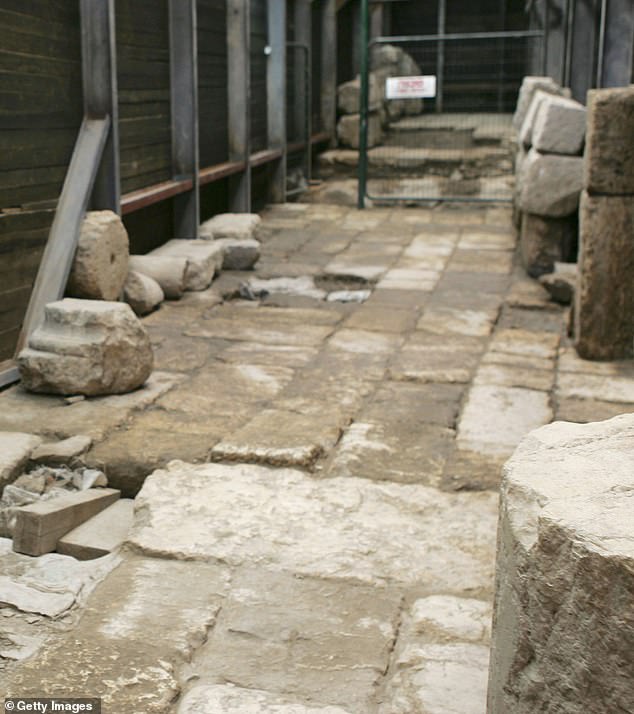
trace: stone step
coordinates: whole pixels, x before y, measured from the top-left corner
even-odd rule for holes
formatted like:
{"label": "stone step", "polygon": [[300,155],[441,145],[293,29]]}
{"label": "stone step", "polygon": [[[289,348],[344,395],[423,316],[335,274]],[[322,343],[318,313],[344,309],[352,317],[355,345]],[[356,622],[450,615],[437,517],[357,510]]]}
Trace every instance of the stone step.
{"label": "stone step", "polygon": [[57,544],[57,552],[62,554],[71,556],[79,560],[90,560],[104,556],[118,548],[126,539],[133,520],[134,499],[121,499],[65,535]]}

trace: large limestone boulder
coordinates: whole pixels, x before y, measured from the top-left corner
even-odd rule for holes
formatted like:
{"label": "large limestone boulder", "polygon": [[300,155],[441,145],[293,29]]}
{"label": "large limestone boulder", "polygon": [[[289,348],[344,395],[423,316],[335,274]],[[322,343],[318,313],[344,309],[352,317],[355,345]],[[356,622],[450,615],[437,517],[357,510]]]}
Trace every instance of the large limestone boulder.
{"label": "large limestone boulder", "polygon": [[586,108],[581,104],[571,99],[554,96],[546,96],[539,104],[539,108],[535,115],[535,121],[532,132],[532,146],[541,153],[549,153],[569,155],[573,156],[581,154],[584,144],[586,124]]}
{"label": "large limestone boulder", "polygon": [[519,204],[521,210],[529,213],[556,218],[570,215],[577,210],[582,187],[583,157],[552,155],[544,155],[531,148],[523,164],[518,186]]}
{"label": "large limestone boulder", "polygon": [[207,240],[191,240],[173,239],[156,249],[149,255],[170,258],[184,258],[187,262],[185,277],[185,290],[192,291],[198,291],[205,290],[211,283],[215,275],[222,268],[223,258],[223,250],[221,246]]}
{"label": "large limestone boulder", "polygon": [[579,355],[586,359],[610,360],[634,357],[634,196],[592,196],[583,191],[580,212],[580,237],[579,276],[575,302],[575,347]]}
{"label": "large limestone boulder", "polygon": [[513,126],[517,131],[521,128],[533,98],[533,96],[538,89],[549,94],[560,96],[566,96],[567,92],[560,87],[552,78],[543,76],[526,76],[523,80],[519,93],[518,100],[515,113],[512,122]]}
{"label": "large limestone boulder", "polygon": [[129,241],[127,232],[119,216],[111,211],[96,211],[87,213],[82,225],[74,261],[67,285],[67,294],[74,297],[101,300],[116,300],[120,297],[128,272]]}
{"label": "large limestone boulder", "polygon": [[158,283],[166,299],[179,299],[185,290],[188,264],[187,259],[181,256],[149,255],[130,255],[129,266],[130,270],[137,272],[149,277]]}
{"label": "large limestone boulder", "polygon": [[250,239],[257,239],[257,234],[261,223],[261,219],[259,215],[250,213],[226,213],[217,215],[201,224],[199,231],[200,239],[213,240],[225,238],[229,238],[241,240]]}
{"label": "large limestone boulder", "polygon": [[130,392],[143,384],[152,372],[153,354],[148,334],[129,306],[123,303],[68,298],[46,305],[44,323],[29,337],[28,346],[17,357],[23,386],[30,391],[65,395],[82,394],[90,396]]}
{"label": "large limestone boulder", "polygon": [[630,414],[599,423],[577,424],[558,422],[529,433],[504,468],[499,520],[494,615],[487,713],[492,714],[532,714],[545,711],[572,714],[583,712],[634,712],[634,664],[632,643],[634,639],[634,521],[632,514],[634,459],[634,415]]}
{"label": "large limestone boulder", "polygon": [[[349,114],[341,117],[337,125],[337,136],[340,144],[354,149],[358,149],[360,145],[360,129],[359,125],[360,119],[359,114]],[[380,143],[382,136],[381,118],[378,112],[368,114],[367,140],[367,144],[369,148],[376,146]]]}
{"label": "large limestone boulder", "polygon": [[591,193],[608,194],[613,195],[634,194],[634,85],[629,87],[597,90],[591,90],[588,94],[588,117],[586,159],[584,187]]}
{"label": "large limestone boulder", "polygon": [[240,271],[251,270],[260,257],[260,244],[257,240],[251,239],[239,240],[228,238],[223,238],[214,242],[221,247],[223,254],[222,270],[235,270]]}
{"label": "large limestone boulder", "polygon": [[[361,85],[360,77],[353,79],[338,86],[337,93],[338,109],[343,114],[359,114],[361,106]],[[368,86],[368,106],[373,110],[378,108],[382,100],[382,95],[381,88],[374,73],[370,72],[368,77],[369,81]]]}
{"label": "large limestone boulder", "polygon": [[533,95],[529,108],[523,121],[518,133],[518,137],[520,146],[527,150],[531,148],[532,142],[533,129],[536,117],[542,102],[545,98],[551,96],[542,90],[537,90]]}

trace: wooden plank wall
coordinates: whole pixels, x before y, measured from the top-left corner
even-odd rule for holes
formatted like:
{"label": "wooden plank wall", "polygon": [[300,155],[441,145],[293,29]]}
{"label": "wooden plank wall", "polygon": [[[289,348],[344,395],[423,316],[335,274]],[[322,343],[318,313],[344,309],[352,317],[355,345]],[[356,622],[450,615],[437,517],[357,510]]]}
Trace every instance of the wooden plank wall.
{"label": "wooden plank wall", "polygon": [[52,208],[59,195],[82,117],[80,28],[78,3],[64,0],[3,0],[0,10],[0,61],[3,69],[0,75],[0,363],[12,357],[53,216]]}
{"label": "wooden plank wall", "polygon": [[228,161],[228,132],[227,71],[226,0],[198,0],[197,8],[198,16],[198,80],[199,104],[200,166],[203,168]]}
{"label": "wooden plank wall", "polygon": [[267,23],[267,0],[250,0],[250,40],[251,72],[250,76],[251,86],[251,98],[250,102],[251,114],[250,122],[251,126],[251,152],[254,153],[268,148],[267,129],[267,89],[266,78],[267,58],[264,52],[268,40]]}
{"label": "wooden plank wall", "polygon": [[172,174],[171,157],[169,43],[168,0],[116,0],[117,65],[119,97],[122,194],[170,179]]}

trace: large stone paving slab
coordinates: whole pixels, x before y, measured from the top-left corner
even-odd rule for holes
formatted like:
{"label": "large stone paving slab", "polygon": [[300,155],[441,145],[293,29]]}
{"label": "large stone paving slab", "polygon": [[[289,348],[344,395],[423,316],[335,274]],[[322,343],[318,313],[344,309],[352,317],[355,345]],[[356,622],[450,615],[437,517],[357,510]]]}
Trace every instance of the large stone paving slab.
{"label": "large stone paving slab", "polygon": [[493,494],[445,494],[430,488],[386,483],[378,484],[355,478],[316,480],[296,470],[266,468],[259,466],[214,464],[197,466],[176,462],[149,477],[137,499],[136,518],[128,542],[143,553],[169,558],[220,561],[231,565],[254,564],[307,576],[349,579],[377,585],[395,583],[458,593],[467,590],[490,588],[495,542],[497,497]]}
{"label": "large stone paving slab", "polygon": [[207,638],[230,582],[227,569],[214,565],[128,557],[93,593],[75,630],[54,639],[36,656],[24,662],[5,683],[3,695],[36,698],[44,693],[52,697],[77,697],[79,693],[101,698],[105,713],[167,712],[180,690],[175,669],[190,659],[193,651]]}
{"label": "large stone paving slab", "polygon": [[180,674],[181,680],[205,684],[217,684],[230,681],[238,686],[274,692],[279,701],[283,695],[312,706],[339,705],[352,714],[366,714],[373,711],[375,690],[388,666],[398,624],[401,598],[399,593],[356,584],[326,581],[257,569],[245,569],[234,576],[230,595],[223,604],[217,623],[206,642],[196,653],[191,664],[184,667]]}

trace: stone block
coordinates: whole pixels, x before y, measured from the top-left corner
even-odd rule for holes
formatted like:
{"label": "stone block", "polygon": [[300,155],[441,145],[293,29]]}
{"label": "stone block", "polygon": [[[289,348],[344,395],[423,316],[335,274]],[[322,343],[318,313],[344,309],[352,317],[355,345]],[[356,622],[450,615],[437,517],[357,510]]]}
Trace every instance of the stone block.
{"label": "stone block", "polygon": [[[360,118],[358,114],[352,114],[341,117],[337,125],[337,136],[340,144],[354,149],[358,149],[360,140],[359,125]],[[381,120],[378,112],[373,112],[368,115],[368,147],[370,148],[379,144],[382,137]]]}
{"label": "stone block", "polygon": [[135,271],[130,271],[124,285],[124,299],[138,316],[146,315],[156,309],[163,301],[165,297],[162,289],[158,282],[149,276]]}
{"label": "stone block", "polygon": [[533,96],[537,90],[541,90],[547,93],[560,96],[564,95],[564,91],[554,80],[549,77],[539,76],[526,76],[523,80],[519,93],[517,105],[515,113],[513,117],[513,127],[518,131],[522,126],[523,122],[530,107]]}
{"label": "stone block", "polygon": [[592,196],[584,192],[581,199],[579,274],[575,304],[575,348],[582,358],[605,360],[632,357],[634,351],[634,196]]}
{"label": "stone block", "polygon": [[560,261],[570,252],[570,246],[574,243],[576,236],[576,222],[573,217],[555,218],[525,213],[522,216],[520,236],[520,252],[523,264],[528,274],[532,277],[537,278],[542,275],[553,271],[555,262]]}
{"label": "stone block", "polygon": [[582,188],[583,158],[579,157],[540,154],[535,149],[531,149],[524,164],[518,185],[519,207],[525,212],[554,218],[567,216],[577,211],[579,203],[579,196]]}
{"label": "stone block", "polygon": [[224,255],[222,246],[206,240],[189,240],[173,239],[153,251],[150,255],[168,258],[184,258],[187,262],[185,277],[185,290],[192,291],[200,291],[208,288],[217,272],[221,269]]}
{"label": "stone block", "polygon": [[237,270],[242,271],[252,269],[260,256],[260,242],[254,239],[239,239],[223,238],[216,242],[221,246],[224,256],[222,266],[222,270]]}
{"label": "stone block", "polygon": [[563,305],[570,305],[573,301],[577,278],[577,263],[570,263],[554,262],[554,269],[552,273],[542,275],[539,279],[540,284],[548,291],[553,301]]}
{"label": "stone block", "polygon": [[[361,106],[361,82],[359,76],[338,86],[337,91],[337,104],[339,111],[343,114],[359,114]],[[372,109],[378,109],[382,96],[381,88],[376,77],[373,72],[369,73],[368,92],[368,106]]]}
{"label": "stone block", "polygon": [[201,224],[199,232],[200,238],[207,240],[226,238],[238,239],[239,240],[257,238],[258,229],[261,223],[261,219],[259,215],[250,213],[226,213],[224,214],[219,214]]}
{"label": "stone block", "polygon": [[42,438],[32,434],[13,432],[0,432],[0,489],[20,475],[22,470],[29,460],[32,453],[42,442]]}
{"label": "stone block", "polygon": [[632,639],[634,635],[632,596],[634,589],[634,532],[631,506],[632,476],[634,465],[634,415],[629,414],[606,421],[583,425],[558,422],[536,430],[525,438],[504,468],[498,536],[495,605],[487,711],[491,714],[532,714],[539,711],[576,712],[634,712],[634,690],[632,686]]}
{"label": "stone block", "polygon": [[591,193],[616,195],[627,194],[634,194],[634,86],[629,87],[593,90],[588,93],[588,117],[585,158],[584,187]]}
{"label": "stone block", "polygon": [[60,538],[119,499],[120,492],[113,489],[89,489],[61,496],[50,501],[41,501],[19,509],[16,516],[13,545],[13,551],[36,557],[55,550]]}
{"label": "stone block", "polygon": [[533,145],[533,130],[537,114],[541,106],[542,101],[546,98],[552,95],[538,88],[533,95],[527,112],[518,133],[519,145],[527,150]]}
{"label": "stone block", "polygon": [[67,294],[73,297],[112,301],[120,297],[128,272],[129,245],[128,234],[119,216],[111,211],[96,211],[87,213],[81,227],[80,235],[74,260],[67,286]]}
{"label": "stone block", "polygon": [[29,391],[46,393],[71,395],[82,394],[89,396],[126,393],[140,387],[151,374],[153,363],[152,348],[148,334],[129,306],[121,303],[68,298],[46,305],[43,325],[36,329],[29,338],[28,346],[17,357],[23,386]]}
{"label": "stone block", "polygon": [[148,276],[158,283],[166,299],[179,299],[184,293],[186,281],[187,259],[182,257],[149,255],[130,255],[129,266],[130,270]]}
{"label": "stone block", "polygon": [[535,121],[532,131],[532,144],[534,148],[542,153],[562,154],[574,156],[581,155],[584,143],[586,126],[586,108],[581,104],[571,99],[553,96],[547,96],[539,103],[539,107],[535,115]]}
{"label": "stone block", "polygon": [[127,537],[128,533],[133,521],[134,501],[130,499],[120,499],[115,502],[63,536],[57,543],[57,552],[81,560],[90,560],[104,556],[120,547]]}

